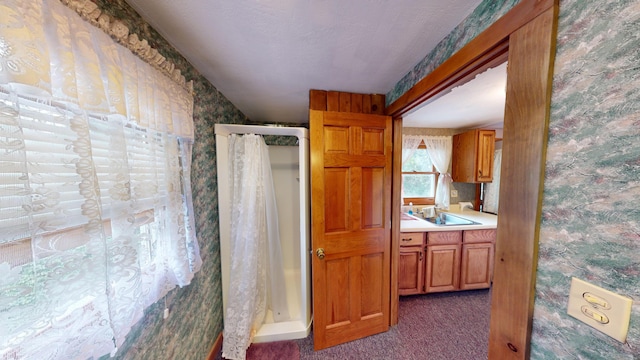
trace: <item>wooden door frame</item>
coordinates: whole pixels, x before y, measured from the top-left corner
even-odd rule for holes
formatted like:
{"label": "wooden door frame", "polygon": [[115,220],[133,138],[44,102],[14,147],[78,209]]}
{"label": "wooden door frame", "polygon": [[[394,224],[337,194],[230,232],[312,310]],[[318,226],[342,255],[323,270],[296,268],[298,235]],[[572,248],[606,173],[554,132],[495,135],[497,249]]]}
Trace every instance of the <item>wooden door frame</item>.
{"label": "wooden door frame", "polygon": [[[398,322],[398,274],[401,198],[402,116],[423,103],[432,101],[445,94],[448,90],[471,80],[478,74],[509,59],[505,110],[505,123],[504,148],[514,161],[503,159],[502,179],[520,187],[500,188],[500,215],[498,223],[492,296],[489,347],[489,359],[529,359],[533,315],[538,243],[542,201],[547,135],[557,26],[558,0],[522,0],[507,13],[387,107],[385,113],[393,117],[394,139],[392,235],[391,320],[392,326]],[[506,199],[519,199],[511,205]]]}

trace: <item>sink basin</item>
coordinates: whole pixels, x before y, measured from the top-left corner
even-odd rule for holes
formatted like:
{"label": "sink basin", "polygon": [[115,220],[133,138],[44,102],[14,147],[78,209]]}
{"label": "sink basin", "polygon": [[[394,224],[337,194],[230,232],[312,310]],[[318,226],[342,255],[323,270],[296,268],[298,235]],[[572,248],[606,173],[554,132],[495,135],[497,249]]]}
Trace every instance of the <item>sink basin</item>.
{"label": "sink basin", "polygon": [[424,220],[428,221],[432,223],[440,226],[473,225],[480,224],[480,223],[467,219],[446,213],[440,213],[439,216],[431,218],[425,218]]}

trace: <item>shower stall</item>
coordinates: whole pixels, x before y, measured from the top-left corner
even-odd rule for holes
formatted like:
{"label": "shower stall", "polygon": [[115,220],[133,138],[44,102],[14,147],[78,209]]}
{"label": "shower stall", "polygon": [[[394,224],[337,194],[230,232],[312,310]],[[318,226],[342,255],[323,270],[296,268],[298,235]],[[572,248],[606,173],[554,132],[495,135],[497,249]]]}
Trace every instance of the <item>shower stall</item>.
{"label": "shower stall", "polygon": [[309,136],[307,128],[243,125],[215,124],[216,141],[219,219],[220,225],[220,251],[222,272],[223,302],[224,312],[227,310],[230,281],[231,255],[231,193],[226,190],[230,188],[229,140],[233,133],[239,135],[246,134],[284,136],[296,137],[298,146],[268,146],[280,229],[280,241],[285,278],[287,303],[290,319],[286,321],[276,322],[271,312],[267,312],[264,322],[253,337],[253,343],[267,342],[303,338],[309,335],[312,320],[311,307],[310,229],[309,182]]}

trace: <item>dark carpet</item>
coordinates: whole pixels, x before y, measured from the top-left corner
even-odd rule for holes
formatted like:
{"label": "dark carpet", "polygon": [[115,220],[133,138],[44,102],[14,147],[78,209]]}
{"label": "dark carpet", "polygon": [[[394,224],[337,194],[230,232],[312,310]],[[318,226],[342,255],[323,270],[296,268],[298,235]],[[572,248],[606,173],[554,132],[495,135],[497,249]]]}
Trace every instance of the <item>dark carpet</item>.
{"label": "dark carpet", "polygon": [[313,352],[313,333],[308,337],[303,339],[271,343],[252,344],[247,352],[247,360],[323,360],[328,359],[351,360],[423,360],[480,360],[488,358],[488,344],[490,309],[490,290],[473,290],[400,297],[399,314],[399,324],[391,328],[386,332],[318,351]]}
{"label": "dark carpet", "polygon": [[314,352],[312,335],[304,339],[296,340],[300,349],[300,359],[380,360],[397,359],[460,360],[476,360],[487,359],[490,309],[490,290],[473,290],[467,291],[408,296],[400,298],[399,313],[399,324],[393,327],[387,332],[375,335],[330,348]]}

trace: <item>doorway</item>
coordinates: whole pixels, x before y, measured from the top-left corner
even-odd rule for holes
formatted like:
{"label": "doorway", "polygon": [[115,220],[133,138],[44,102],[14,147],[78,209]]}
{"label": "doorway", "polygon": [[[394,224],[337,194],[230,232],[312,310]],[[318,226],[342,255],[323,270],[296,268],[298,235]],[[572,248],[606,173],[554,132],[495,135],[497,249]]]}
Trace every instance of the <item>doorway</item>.
{"label": "doorway", "polygon": [[392,324],[398,320],[397,263],[399,255],[400,211],[400,175],[402,132],[402,116],[425,101],[432,101],[454,86],[468,81],[483,70],[509,60],[505,114],[502,177],[503,183],[519,185],[500,188],[500,219],[496,244],[496,260],[494,269],[489,346],[489,358],[511,358],[524,359],[529,357],[540,215],[550,100],[558,6],[557,1],[543,1],[523,0],[508,13],[469,43],[388,107],[385,112],[394,118],[394,135],[392,259],[392,279],[391,308]]}

